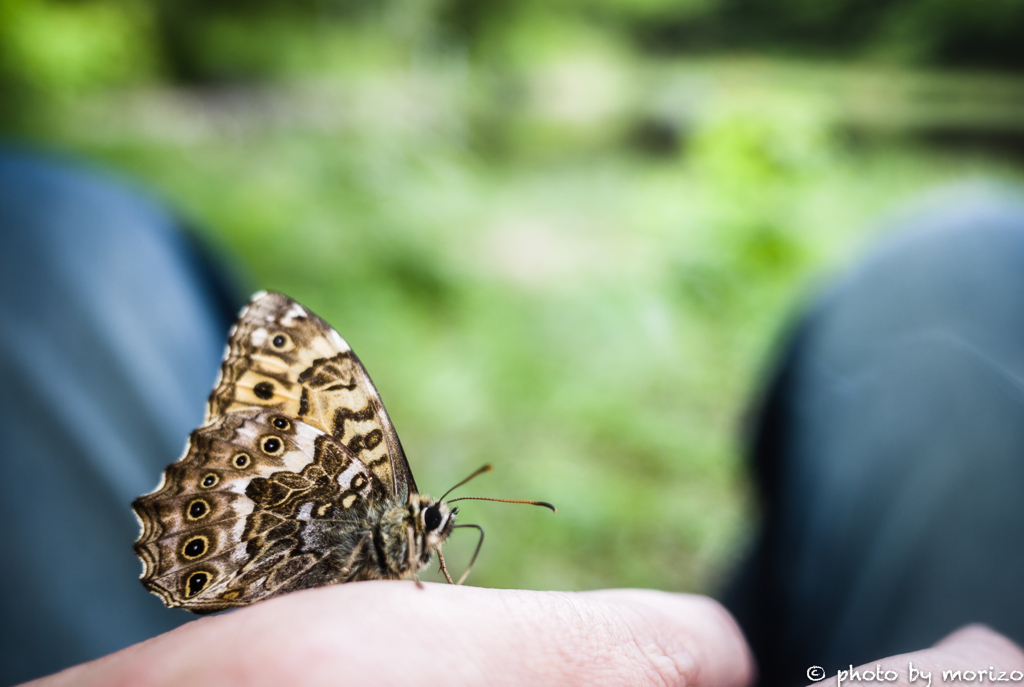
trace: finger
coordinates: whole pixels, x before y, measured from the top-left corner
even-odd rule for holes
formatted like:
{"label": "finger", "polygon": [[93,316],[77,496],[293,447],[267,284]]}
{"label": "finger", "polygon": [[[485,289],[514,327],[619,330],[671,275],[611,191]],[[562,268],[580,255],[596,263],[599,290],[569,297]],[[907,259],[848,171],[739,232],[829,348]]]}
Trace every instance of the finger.
{"label": "finger", "polygon": [[[853,668],[842,669],[828,679],[814,684],[823,687],[845,687],[873,682],[900,687],[926,687],[945,683],[986,682],[1015,682],[1009,678],[1014,671],[1024,671],[1024,651],[1010,640],[984,625],[969,625],[951,634],[928,649],[884,658]],[[970,671],[971,679],[964,678],[964,671]],[[952,674],[959,670],[958,677]],[[870,678],[865,678],[865,673],[870,674]]]}
{"label": "finger", "polygon": [[1000,666],[1000,671],[1024,670],[1024,651],[1008,638],[981,624],[973,624],[960,629],[944,638],[927,652],[930,660],[941,658],[945,665],[940,667],[952,669],[958,668],[977,671],[986,666]]}
{"label": "finger", "polygon": [[685,685],[689,687],[744,687],[752,681],[753,665],[741,633],[727,613],[711,600],[700,597],[625,590],[582,594],[499,590],[431,585],[420,591],[413,584],[357,583],[292,594],[221,616],[196,621],[148,642],[53,677],[51,684],[219,685],[414,684],[418,685]]}
{"label": "finger", "polygon": [[707,597],[666,593],[648,590],[604,590],[582,594],[589,602],[604,602],[621,621],[625,621],[637,643],[644,653],[639,662],[648,661],[657,669],[654,677],[663,678],[663,684],[684,684],[696,687],[712,686],[741,687],[752,683],[756,671],[754,661],[742,632],[730,614],[720,605]]}

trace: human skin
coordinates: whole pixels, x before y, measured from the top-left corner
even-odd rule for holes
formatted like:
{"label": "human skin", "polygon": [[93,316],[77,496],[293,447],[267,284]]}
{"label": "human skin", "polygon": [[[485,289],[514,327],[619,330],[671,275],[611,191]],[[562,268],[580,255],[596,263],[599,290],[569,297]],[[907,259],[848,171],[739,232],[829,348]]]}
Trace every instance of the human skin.
{"label": "human skin", "polygon": [[689,687],[747,687],[754,677],[753,661],[741,632],[729,614],[715,602],[704,597],[640,590],[619,590],[573,593],[500,590],[430,584],[419,590],[412,582],[360,582],[293,593],[225,614],[200,619],[132,647],[29,684],[39,687],[103,685],[109,687],[203,686],[366,685],[685,685]]}
{"label": "human skin", "polygon": [[[726,610],[706,597],[641,590],[616,590],[576,593],[499,590],[428,584],[421,590],[411,583],[361,582],[294,593],[222,615],[200,619],[165,634],[97,660],[30,683],[37,687],[105,685],[111,687],[203,686],[324,685],[538,685],[684,685],[688,687],[750,687],[755,675],[754,663],[741,631]],[[932,686],[941,684],[941,669],[1024,670],[1024,652],[1009,640],[977,624],[954,633],[931,648],[865,664],[864,670],[893,669],[901,676],[896,685],[906,685],[908,663],[933,674]],[[835,675],[816,685],[838,687]]]}
{"label": "human skin", "polygon": [[[1013,670],[1024,671],[1024,651],[1009,639],[982,625],[969,625],[949,635],[930,648],[910,653],[885,658],[853,668],[863,676],[864,670],[876,674],[880,667],[882,672],[893,671],[899,676],[895,681],[868,682],[853,680],[846,674],[842,684],[860,687],[877,684],[901,687],[928,687],[927,677],[922,676],[917,678],[913,684],[908,681],[910,663],[916,670],[931,674],[931,686],[948,685],[955,687],[971,684],[985,684],[994,687],[998,684],[987,677],[979,681],[969,682],[963,681],[943,682],[942,670],[988,671],[992,667],[996,678],[1005,673],[1003,681],[1010,685],[1022,684],[1005,679]],[[834,675],[815,684],[821,687],[839,687],[838,676]]]}

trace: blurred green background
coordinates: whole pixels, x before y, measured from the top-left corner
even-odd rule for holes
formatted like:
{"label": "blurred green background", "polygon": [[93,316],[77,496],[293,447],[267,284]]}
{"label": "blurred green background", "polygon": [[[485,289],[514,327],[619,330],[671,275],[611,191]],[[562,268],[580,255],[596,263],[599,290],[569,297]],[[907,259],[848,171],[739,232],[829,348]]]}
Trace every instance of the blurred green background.
{"label": "blurred green background", "polygon": [[[787,324],[806,297],[886,231],[879,220],[901,202],[939,184],[977,177],[1020,180],[1024,169],[1024,0],[872,0],[519,0],[0,0],[0,124],[8,136],[102,162],[169,201],[258,288],[281,289],[331,321],[361,356],[384,397],[422,490],[437,495],[485,461],[497,468],[459,493],[551,500],[560,512],[488,503],[461,503],[464,521],[482,523],[489,535],[471,583],[560,590],[631,585],[715,592],[756,530],[756,507],[743,463],[743,420]],[[462,569],[476,540],[461,532],[450,546],[452,569]]]}

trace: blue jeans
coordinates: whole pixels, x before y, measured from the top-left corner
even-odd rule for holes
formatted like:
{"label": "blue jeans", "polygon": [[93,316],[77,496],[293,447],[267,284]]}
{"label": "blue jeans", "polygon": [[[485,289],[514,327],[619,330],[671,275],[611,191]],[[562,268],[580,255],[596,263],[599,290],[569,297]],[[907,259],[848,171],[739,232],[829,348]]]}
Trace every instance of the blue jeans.
{"label": "blue jeans", "polygon": [[830,288],[800,320],[761,403],[750,451],[764,513],[762,535],[725,598],[743,627],[759,661],[762,685],[804,685],[809,666],[821,665],[830,676],[839,668],[925,647],[966,623],[983,622],[1020,643],[1024,640],[1024,256],[1024,206],[1007,193],[976,187],[929,199],[927,207],[900,217],[895,235]]}
{"label": "blue jeans", "polygon": [[189,239],[180,222],[159,205],[97,171],[59,161],[9,151],[0,155],[0,406],[3,442],[0,452],[0,618],[0,685],[12,684],[94,658],[164,632],[192,618],[187,612],[168,610],[137,581],[141,567],[131,548],[139,529],[129,505],[135,497],[154,488],[163,468],[181,454],[188,433],[201,422],[205,401],[217,372],[226,334],[239,303]]}

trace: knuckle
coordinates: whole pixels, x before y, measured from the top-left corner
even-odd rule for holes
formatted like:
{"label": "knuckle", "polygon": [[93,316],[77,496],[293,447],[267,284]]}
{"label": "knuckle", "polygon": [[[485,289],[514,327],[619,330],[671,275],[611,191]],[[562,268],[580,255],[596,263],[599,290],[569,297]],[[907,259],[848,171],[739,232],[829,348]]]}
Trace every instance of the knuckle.
{"label": "knuckle", "polygon": [[561,615],[569,635],[566,642],[560,642],[563,666],[578,684],[622,684],[658,687],[692,686],[697,683],[698,662],[687,643],[677,633],[666,631],[663,624],[634,608],[621,604],[583,602],[573,595],[564,595],[561,599]]}
{"label": "knuckle", "polygon": [[639,627],[632,627],[633,660],[639,672],[648,684],[669,687],[691,686],[697,683],[699,664],[691,650],[676,636],[663,632],[658,626]]}

